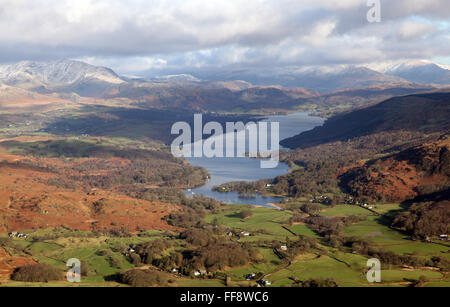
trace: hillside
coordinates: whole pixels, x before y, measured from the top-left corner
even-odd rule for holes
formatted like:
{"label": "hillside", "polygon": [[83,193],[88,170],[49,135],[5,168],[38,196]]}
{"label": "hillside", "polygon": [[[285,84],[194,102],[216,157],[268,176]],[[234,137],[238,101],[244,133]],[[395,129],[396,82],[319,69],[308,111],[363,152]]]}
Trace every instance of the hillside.
{"label": "hillside", "polygon": [[101,140],[53,139],[42,139],[30,137],[0,141],[0,232],[57,227],[61,226],[73,229],[88,230],[120,229],[125,228],[132,233],[142,229],[172,229],[162,218],[179,209],[178,205],[184,200],[184,195],[181,191],[171,192],[171,189],[193,187],[204,183],[207,173],[201,168],[190,166],[182,160],[174,158],[167,151],[135,149],[129,146],[125,149],[113,143],[109,143]]}
{"label": "hillside", "polygon": [[392,98],[373,106],[338,115],[327,120],[323,126],[282,141],[281,144],[286,147],[293,148],[305,148],[329,142],[344,141],[353,138],[381,132],[385,132],[398,130],[417,131],[428,133],[433,132],[444,132],[450,129],[450,93],[446,92],[441,93],[419,94]]}
{"label": "hillside", "polygon": [[0,82],[0,110],[38,110],[47,109],[56,107],[60,107],[63,105],[71,104],[71,101],[58,96],[59,95],[45,95],[34,92],[16,87],[7,85]]}
{"label": "hillside", "polygon": [[367,198],[378,201],[401,202],[414,199],[420,196],[423,197],[444,191],[450,187],[450,138],[445,138],[438,141],[414,147],[393,155],[383,158],[371,160],[363,165],[351,169],[344,174],[340,176],[341,187],[354,196],[361,198]]}

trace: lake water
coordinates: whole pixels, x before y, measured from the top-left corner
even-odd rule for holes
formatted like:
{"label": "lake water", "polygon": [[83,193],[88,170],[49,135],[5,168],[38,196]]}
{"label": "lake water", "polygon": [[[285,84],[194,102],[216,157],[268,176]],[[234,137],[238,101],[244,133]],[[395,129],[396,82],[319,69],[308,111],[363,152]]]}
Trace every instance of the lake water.
{"label": "lake water", "polygon": [[[274,197],[264,197],[258,194],[253,198],[240,198],[237,192],[223,193],[217,192],[210,190],[215,186],[234,181],[256,181],[262,179],[267,179],[276,177],[288,173],[289,167],[283,163],[279,163],[278,167],[271,169],[265,169],[261,168],[260,160],[246,157],[226,158],[188,158],[189,162],[193,165],[204,167],[212,175],[207,184],[201,187],[186,191],[187,196],[198,195],[204,195],[225,203],[233,204],[266,205],[274,202],[278,202],[282,199]],[[302,132],[307,131],[324,124],[324,119],[312,116],[302,112],[286,115],[268,116],[263,122],[280,122],[280,140],[294,136]]]}

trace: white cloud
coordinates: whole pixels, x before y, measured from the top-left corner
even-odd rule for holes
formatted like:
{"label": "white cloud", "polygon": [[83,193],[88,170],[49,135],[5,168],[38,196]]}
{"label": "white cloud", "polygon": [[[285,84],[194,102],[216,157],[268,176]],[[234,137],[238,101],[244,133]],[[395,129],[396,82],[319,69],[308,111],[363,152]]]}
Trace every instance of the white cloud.
{"label": "white cloud", "polygon": [[302,41],[314,47],[320,47],[326,45],[327,42],[329,38],[336,26],[336,22],[326,22],[317,24],[312,30],[311,32],[303,37]]}
{"label": "white cloud", "polygon": [[426,22],[418,21],[414,21],[409,20],[405,21],[400,24],[398,33],[402,39],[411,39],[418,38],[426,34],[432,34],[432,32],[437,30],[437,27],[434,26]]}
{"label": "white cloud", "polygon": [[450,51],[449,23],[450,17],[450,0],[382,0],[382,23],[372,25],[366,21],[367,0],[169,0],[42,0],[38,1],[22,0],[0,0],[0,62],[16,61],[26,59],[86,58],[93,63],[112,67],[120,71],[142,71],[146,69],[185,68],[209,68],[231,66],[262,66],[366,63],[412,57],[417,58],[433,58],[449,56]]}

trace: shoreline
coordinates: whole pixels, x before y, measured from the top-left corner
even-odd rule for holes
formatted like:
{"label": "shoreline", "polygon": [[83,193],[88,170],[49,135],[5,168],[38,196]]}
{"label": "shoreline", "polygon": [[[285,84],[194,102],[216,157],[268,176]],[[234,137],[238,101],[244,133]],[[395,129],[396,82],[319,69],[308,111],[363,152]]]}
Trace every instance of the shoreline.
{"label": "shoreline", "polygon": [[[253,201],[249,201],[239,197],[237,192],[231,192],[224,196],[212,191],[209,188],[231,182],[239,181],[254,182],[265,179],[271,179],[288,174],[292,171],[292,167],[288,164],[280,161],[277,169],[262,171],[256,164],[259,159],[245,157],[247,164],[241,159],[234,158],[234,160],[217,158],[207,159],[201,158],[197,160],[193,159],[187,159],[191,165],[205,168],[211,176],[209,182],[202,186],[191,190],[190,192],[184,190],[187,196],[191,195],[204,195],[208,197],[216,199],[217,201],[232,204],[243,204],[255,206],[271,207],[280,211],[280,207],[274,204],[281,202],[285,197],[267,196],[258,193]],[[262,121],[276,121],[280,122],[280,141],[322,125],[325,120],[323,117],[311,116],[310,112],[292,112],[294,113],[283,115],[263,116]],[[280,146],[280,150],[290,151],[291,149]]]}

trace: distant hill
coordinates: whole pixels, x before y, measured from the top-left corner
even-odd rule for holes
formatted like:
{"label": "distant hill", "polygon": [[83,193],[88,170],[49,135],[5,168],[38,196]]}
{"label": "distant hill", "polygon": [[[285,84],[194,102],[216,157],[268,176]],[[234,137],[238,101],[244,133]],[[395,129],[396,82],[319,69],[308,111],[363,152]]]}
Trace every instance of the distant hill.
{"label": "distant hill", "polygon": [[442,132],[449,131],[450,127],[450,93],[446,92],[441,93],[419,94],[392,98],[373,106],[338,115],[327,120],[323,126],[282,141],[281,144],[286,147],[293,148],[305,148],[329,142],[340,141],[384,131],[404,130],[426,132]]}
{"label": "distant hill", "polygon": [[29,110],[31,109],[35,111],[54,107],[59,106],[63,104],[67,105],[73,103],[68,99],[64,98],[54,94],[48,95],[39,94],[39,93],[16,87],[7,85],[0,82],[0,110]]}
{"label": "distant hill", "polygon": [[417,84],[395,83],[381,86],[372,86],[364,88],[353,88],[343,89],[308,98],[304,103],[304,106],[313,106],[312,110],[324,117],[329,117],[333,115],[349,109],[367,106],[382,102],[390,98],[398,96],[410,95],[419,93],[423,93],[435,91],[437,87]]}
{"label": "distant hill", "polygon": [[154,107],[177,108],[206,111],[221,112],[268,112],[300,110],[307,111],[313,111],[327,116],[353,107],[357,107],[379,102],[395,96],[419,93],[436,90],[436,87],[414,84],[396,83],[357,89],[345,89],[333,92],[322,94],[316,91],[298,87],[290,88],[279,86],[257,86],[244,81],[212,82],[205,81],[199,82],[165,80],[153,81],[127,83],[119,86],[115,89],[105,94],[102,98],[111,99],[117,98],[130,100],[144,107]]}

